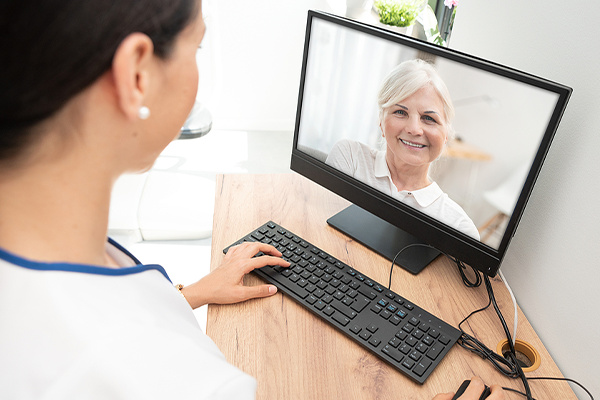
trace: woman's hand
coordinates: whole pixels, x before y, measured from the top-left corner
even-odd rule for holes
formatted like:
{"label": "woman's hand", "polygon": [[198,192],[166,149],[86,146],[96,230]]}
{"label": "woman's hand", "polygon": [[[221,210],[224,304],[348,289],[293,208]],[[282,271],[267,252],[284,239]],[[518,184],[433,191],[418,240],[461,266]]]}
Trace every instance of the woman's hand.
{"label": "woman's hand", "polygon": [[[483,392],[485,387],[484,382],[478,377],[472,377],[471,382],[465,391],[458,399],[461,400],[478,400]],[[503,389],[498,385],[491,385],[490,388],[491,393],[485,400],[503,400],[504,396]],[[446,393],[437,395],[431,400],[452,400],[455,393]]]}
{"label": "woman's hand", "polygon": [[[271,296],[277,292],[277,288],[272,285],[243,286],[243,277],[254,269],[269,265],[288,267],[289,263],[281,258],[282,254],[272,246],[256,242],[247,242],[240,245],[231,247],[225,256],[221,265],[199,281],[183,288],[182,292],[189,303],[194,309],[206,304],[228,304],[240,302],[250,299]],[[259,251],[266,255],[253,258]]]}

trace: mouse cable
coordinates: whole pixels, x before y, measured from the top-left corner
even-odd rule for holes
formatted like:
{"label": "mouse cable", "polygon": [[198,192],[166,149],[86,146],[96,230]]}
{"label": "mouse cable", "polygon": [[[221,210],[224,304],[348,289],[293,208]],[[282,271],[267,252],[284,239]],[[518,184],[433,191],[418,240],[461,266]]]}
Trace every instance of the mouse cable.
{"label": "mouse cable", "polygon": [[445,256],[456,264],[464,285],[471,288],[480,286],[482,282],[481,274],[471,266],[468,266],[473,270],[475,277],[475,281],[473,282],[467,277],[465,273],[466,267],[464,263],[456,258],[449,255],[430,245],[422,243],[414,243],[406,246],[401,249],[395,256],[392,261],[389,277],[388,288],[391,291],[391,286],[393,269],[400,254],[409,248],[414,247],[425,247],[433,249],[445,255]]}
{"label": "mouse cable", "polygon": [[[572,379],[568,378],[546,377],[529,377],[526,379],[531,380],[551,380],[564,381],[571,382],[577,385],[583,390],[587,393],[591,400],[594,400],[594,398],[587,388],[586,388],[580,383]],[[510,388],[506,387],[502,387],[503,390],[513,392],[521,395],[525,397],[526,397],[526,394],[517,390]]]}

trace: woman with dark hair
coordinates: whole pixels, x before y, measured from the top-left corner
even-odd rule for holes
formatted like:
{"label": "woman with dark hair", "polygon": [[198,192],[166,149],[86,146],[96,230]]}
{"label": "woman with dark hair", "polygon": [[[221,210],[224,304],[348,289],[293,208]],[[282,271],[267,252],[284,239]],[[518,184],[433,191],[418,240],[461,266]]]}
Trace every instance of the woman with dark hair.
{"label": "woman with dark hair", "polygon": [[[209,303],[226,304],[276,294],[273,285],[243,286],[243,275],[265,265],[290,266],[272,246],[252,242],[231,248],[218,268],[194,284],[175,288],[160,265],[142,265],[135,257],[106,236],[111,188],[121,173],[148,170],[166,145],[175,139],[195,100],[198,76],[195,55],[205,31],[199,0],[91,0],[2,0],[0,8],[0,236],[0,399],[126,398],[253,399],[257,382],[228,363],[213,342],[202,332],[191,310]],[[452,395],[439,395],[436,399],[449,399]],[[261,251],[266,256],[252,258]]]}
{"label": "woman with dark hair", "polygon": [[[278,251],[269,245],[248,244],[231,249],[218,269],[194,284],[177,291],[160,265],[144,265],[116,243],[106,239],[111,185],[122,173],[147,170],[168,143],[176,138],[195,100],[198,75],[195,57],[205,29],[198,0],[44,1],[2,0],[0,9],[0,234],[0,399],[59,398],[254,398],[256,381],[229,364],[211,340],[201,331],[191,309],[209,303],[231,303],[275,294],[275,286],[244,287],[241,278],[253,269],[267,264],[288,266]],[[271,256],[252,259],[259,250]]]}

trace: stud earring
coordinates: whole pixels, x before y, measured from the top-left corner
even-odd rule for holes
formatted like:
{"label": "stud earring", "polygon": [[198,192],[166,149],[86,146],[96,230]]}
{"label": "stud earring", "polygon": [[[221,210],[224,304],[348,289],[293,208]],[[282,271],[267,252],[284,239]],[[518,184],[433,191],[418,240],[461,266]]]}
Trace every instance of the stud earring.
{"label": "stud earring", "polygon": [[138,111],[138,115],[140,119],[145,120],[150,116],[150,111],[148,107],[144,106],[141,106]]}

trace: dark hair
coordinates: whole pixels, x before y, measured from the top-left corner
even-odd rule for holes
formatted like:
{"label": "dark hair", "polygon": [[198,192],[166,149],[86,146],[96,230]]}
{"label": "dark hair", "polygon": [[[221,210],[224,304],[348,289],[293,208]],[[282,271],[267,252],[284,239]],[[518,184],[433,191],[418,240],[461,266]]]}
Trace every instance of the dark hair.
{"label": "dark hair", "polygon": [[153,40],[155,54],[162,58],[168,58],[178,34],[191,22],[197,10],[197,0],[0,0],[0,161],[16,157],[31,140],[35,125],[48,118],[62,108],[67,101],[94,82],[105,72],[110,69],[115,52],[123,39],[133,32],[145,33]]}

